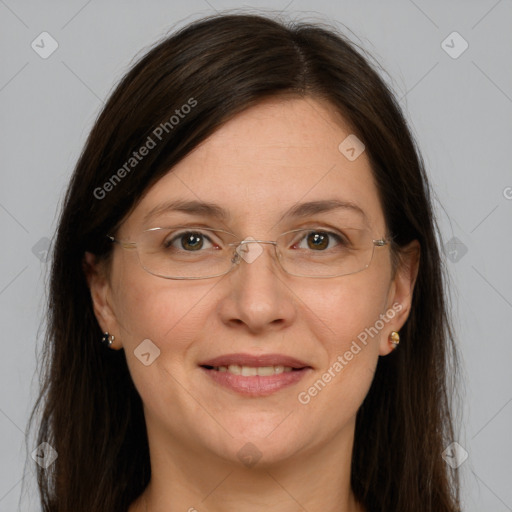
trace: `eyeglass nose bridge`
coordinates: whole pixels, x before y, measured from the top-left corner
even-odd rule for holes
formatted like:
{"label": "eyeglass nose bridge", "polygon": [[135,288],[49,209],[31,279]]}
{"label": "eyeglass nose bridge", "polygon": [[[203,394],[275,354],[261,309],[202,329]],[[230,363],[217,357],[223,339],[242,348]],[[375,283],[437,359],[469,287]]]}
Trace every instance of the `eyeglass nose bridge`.
{"label": "eyeglass nose bridge", "polygon": [[233,264],[232,269],[241,262],[242,259],[249,263],[252,263],[252,261],[248,261],[240,254],[239,249],[240,247],[249,243],[269,244],[274,246],[276,249],[276,256],[279,261],[279,255],[277,252],[277,241],[270,241],[260,240],[246,239],[241,241],[228,244],[231,246],[234,246],[234,253],[231,262]]}

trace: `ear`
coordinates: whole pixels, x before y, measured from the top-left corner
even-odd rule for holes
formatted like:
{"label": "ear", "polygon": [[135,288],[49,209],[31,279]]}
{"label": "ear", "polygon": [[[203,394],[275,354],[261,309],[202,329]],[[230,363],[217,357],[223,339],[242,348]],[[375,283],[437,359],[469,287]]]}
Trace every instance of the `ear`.
{"label": "ear", "polygon": [[400,248],[399,260],[396,271],[389,288],[387,308],[388,316],[391,316],[391,311],[395,313],[382,332],[379,355],[388,355],[394,348],[389,340],[389,336],[392,331],[399,332],[405,323],[410,313],[414,288],[419,269],[420,255],[421,250],[419,242],[413,239],[407,246]]}
{"label": "ear", "polygon": [[[119,331],[115,314],[111,306],[111,288],[105,267],[103,262],[97,260],[96,256],[89,252],[85,252],[83,263],[83,268],[91,294],[94,313],[102,332],[108,332],[116,336]],[[119,349],[118,343],[115,340],[110,348]]]}

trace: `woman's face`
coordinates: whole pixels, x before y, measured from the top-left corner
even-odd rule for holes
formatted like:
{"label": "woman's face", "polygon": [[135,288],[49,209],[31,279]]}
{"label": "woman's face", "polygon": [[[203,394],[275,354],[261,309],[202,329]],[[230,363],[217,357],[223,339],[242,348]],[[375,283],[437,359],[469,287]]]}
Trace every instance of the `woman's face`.
{"label": "woman's face", "polygon": [[[376,247],[370,266],[359,273],[324,279],[293,276],[281,271],[271,244],[247,245],[255,259],[244,259],[225,276],[199,280],[171,280],[151,275],[139,265],[136,253],[115,244],[110,276],[104,281],[99,274],[90,280],[96,314],[102,329],[115,335],[114,349],[123,347],[132,378],[143,401],[150,442],[158,439],[171,445],[174,453],[198,453],[244,464],[251,458],[269,464],[351,439],[356,413],[370,387],[379,356],[385,356],[393,349],[387,337],[402,326],[408,314],[416,270],[392,273],[389,246]],[[270,99],[238,115],[201,144],[150,189],[116,234],[119,240],[134,240],[143,229],[173,225],[200,226],[228,230],[242,239],[274,240],[283,232],[302,227],[367,226],[375,240],[386,236],[386,226],[367,155],[338,149],[351,131],[326,103],[309,99]],[[268,377],[238,375],[200,366],[219,356],[244,364],[232,354],[247,356],[275,355],[275,360],[248,361],[247,366],[287,366],[285,357],[297,359],[305,369],[281,372]],[[214,203],[228,213],[223,221],[204,212],[167,211],[144,220],[148,213],[162,204],[178,200]],[[302,203],[327,200],[351,203],[363,212],[348,207],[297,216],[284,215]],[[303,250],[316,250],[314,244],[302,242]]]}

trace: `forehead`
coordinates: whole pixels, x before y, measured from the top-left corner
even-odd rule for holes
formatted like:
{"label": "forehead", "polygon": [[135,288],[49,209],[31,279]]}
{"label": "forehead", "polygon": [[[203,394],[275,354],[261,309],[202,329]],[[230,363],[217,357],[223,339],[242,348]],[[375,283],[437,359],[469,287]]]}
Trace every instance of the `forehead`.
{"label": "forehead", "polygon": [[178,200],[196,201],[217,204],[227,211],[231,229],[253,229],[263,231],[275,225],[285,212],[299,203],[329,199],[352,203],[362,209],[371,228],[380,231],[384,230],[384,220],[368,158],[364,151],[352,162],[340,151],[339,146],[352,132],[343,119],[335,112],[330,104],[311,98],[299,99],[275,99],[267,100],[235,116],[199,145],[151,188],[126,222],[141,228],[150,212],[164,204]]}

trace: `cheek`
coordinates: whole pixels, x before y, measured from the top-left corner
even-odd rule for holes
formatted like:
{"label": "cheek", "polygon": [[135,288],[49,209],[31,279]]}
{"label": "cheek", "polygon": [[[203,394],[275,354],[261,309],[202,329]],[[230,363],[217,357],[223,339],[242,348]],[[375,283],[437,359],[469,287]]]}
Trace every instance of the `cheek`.
{"label": "cheek", "polygon": [[[368,269],[363,272],[327,281],[322,284],[322,293],[308,293],[307,305],[318,317],[317,324],[321,324],[327,336],[323,339],[328,340],[328,349],[331,356],[336,352],[348,350],[352,341],[357,339],[364,340],[364,334],[378,322],[379,334],[383,324],[379,320],[385,312],[389,282],[385,277],[386,273],[372,272]],[[372,329],[373,336],[369,336],[370,340],[378,337]]]}
{"label": "cheek", "polygon": [[115,313],[120,330],[119,335],[128,356],[144,339],[149,339],[161,350],[161,355],[183,351],[189,343],[193,330],[203,323],[200,318],[206,296],[213,285],[203,282],[166,280],[149,274],[137,265],[119,265],[113,301],[115,305]]}
{"label": "cheek", "polygon": [[337,283],[334,279],[327,285],[323,285],[323,293],[309,296],[308,305],[315,314],[311,318],[316,317],[316,323],[321,331],[317,331],[317,337],[322,340],[324,355],[321,368],[310,381],[305,383],[298,401],[320,414],[327,409],[330,411],[330,421],[335,425],[343,424],[357,412],[371,385],[378,360],[380,336],[386,336],[385,321],[381,320],[385,312],[388,282],[377,273],[368,271],[340,278]]}
{"label": "cheek", "polygon": [[187,374],[188,351],[197,336],[197,332],[204,323],[204,308],[201,301],[207,294],[209,287],[186,283],[170,282],[150,275],[138,277],[133,275],[122,283],[122,291],[117,300],[118,307],[116,313],[119,319],[120,336],[131,377],[145,404],[152,410],[165,410],[179,412],[180,407],[186,407],[178,399],[171,407],[164,397],[176,396],[176,389],[181,387],[175,383],[185,381]]}

